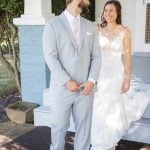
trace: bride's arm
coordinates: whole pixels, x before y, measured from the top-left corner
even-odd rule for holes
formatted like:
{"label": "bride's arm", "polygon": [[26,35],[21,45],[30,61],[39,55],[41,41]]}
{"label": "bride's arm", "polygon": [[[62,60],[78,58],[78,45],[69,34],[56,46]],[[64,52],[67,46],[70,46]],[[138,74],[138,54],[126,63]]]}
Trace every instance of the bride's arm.
{"label": "bride's arm", "polygon": [[122,91],[123,93],[128,91],[130,87],[131,73],[131,33],[129,29],[127,28],[125,28],[125,35],[123,44],[124,50],[124,81],[122,87]]}

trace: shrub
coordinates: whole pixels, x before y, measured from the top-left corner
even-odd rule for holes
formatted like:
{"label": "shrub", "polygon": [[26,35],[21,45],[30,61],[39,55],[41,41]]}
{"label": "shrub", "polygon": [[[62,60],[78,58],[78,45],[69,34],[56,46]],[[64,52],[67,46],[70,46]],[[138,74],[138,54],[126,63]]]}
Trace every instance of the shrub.
{"label": "shrub", "polygon": [[0,97],[5,97],[11,94],[18,92],[18,90],[14,80],[10,79],[0,79]]}

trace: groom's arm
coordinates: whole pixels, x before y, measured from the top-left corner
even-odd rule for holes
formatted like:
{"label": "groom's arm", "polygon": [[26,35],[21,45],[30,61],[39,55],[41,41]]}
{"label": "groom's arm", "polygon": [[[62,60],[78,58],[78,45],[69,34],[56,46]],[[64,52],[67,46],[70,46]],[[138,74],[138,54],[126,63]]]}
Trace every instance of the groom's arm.
{"label": "groom's arm", "polygon": [[56,37],[55,32],[51,24],[49,23],[47,24],[46,25],[44,29],[43,36],[43,50],[46,63],[48,66],[50,70],[53,74],[58,80],[57,80],[60,85],[64,85],[65,84],[72,79],[70,77],[67,73],[61,64],[58,56],[57,44],[57,40]]}
{"label": "groom's arm", "polygon": [[97,82],[99,75],[101,63],[101,52],[99,44],[99,35],[97,30],[95,28],[94,31],[94,36],[93,45],[93,49],[91,55],[91,63],[90,68],[89,75],[88,79],[92,79],[96,82]]}
{"label": "groom's arm", "polygon": [[84,87],[84,90],[82,92],[83,95],[89,95],[91,94],[93,90],[94,84],[96,84],[96,83],[98,79],[100,70],[101,62],[101,54],[99,45],[99,41],[98,32],[94,30],[93,46],[93,49],[91,55],[91,61],[89,74],[88,81],[83,84],[84,85],[80,85]]}

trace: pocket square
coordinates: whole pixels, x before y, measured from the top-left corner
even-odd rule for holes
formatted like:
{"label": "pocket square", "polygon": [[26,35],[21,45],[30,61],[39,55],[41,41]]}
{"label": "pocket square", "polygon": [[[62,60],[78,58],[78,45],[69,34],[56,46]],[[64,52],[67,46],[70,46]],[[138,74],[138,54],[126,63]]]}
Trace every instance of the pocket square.
{"label": "pocket square", "polygon": [[86,35],[92,35],[92,33],[90,32],[86,32]]}

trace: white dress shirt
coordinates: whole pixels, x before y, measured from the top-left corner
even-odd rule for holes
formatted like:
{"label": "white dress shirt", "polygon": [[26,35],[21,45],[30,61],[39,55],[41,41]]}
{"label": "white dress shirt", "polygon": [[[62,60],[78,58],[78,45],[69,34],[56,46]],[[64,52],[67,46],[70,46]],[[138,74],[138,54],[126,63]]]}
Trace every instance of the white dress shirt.
{"label": "white dress shirt", "polygon": [[[74,36],[77,46],[79,45],[80,35],[80,15],[76,16],[73,16],[66,8],[64,12],[64,13],[67,18],[67,19],[69,23]],[[77,19],[77,23],[76,21]]]}

